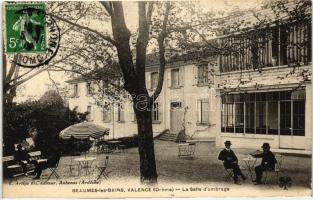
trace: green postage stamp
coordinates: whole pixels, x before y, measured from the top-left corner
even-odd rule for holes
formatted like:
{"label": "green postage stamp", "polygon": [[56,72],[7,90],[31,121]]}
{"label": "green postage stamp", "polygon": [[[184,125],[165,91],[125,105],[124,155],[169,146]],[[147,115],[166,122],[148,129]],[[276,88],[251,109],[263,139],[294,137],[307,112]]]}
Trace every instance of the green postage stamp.
{"label": "green postage stamp", "polygon": [[9,53],[38,52],[45,52],[47,48],[46,41],[46,30],[45,7],[45,3],[35,3],[33,4],[9,4],[5,5],[6,21],[5,28],[6,26],[6,52]]}

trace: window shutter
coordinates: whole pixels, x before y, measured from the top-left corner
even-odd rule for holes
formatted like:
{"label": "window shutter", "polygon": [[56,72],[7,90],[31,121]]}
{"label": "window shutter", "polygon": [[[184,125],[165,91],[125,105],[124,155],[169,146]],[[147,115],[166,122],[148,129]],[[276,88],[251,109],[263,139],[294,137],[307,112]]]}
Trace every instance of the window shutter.
{"label": "window shutter", "polygon": [[146,72],[146,88],[149,90],[151,90],[152,86],[151,88],[151,73],[150,72]]}
{"label": "window shutter", "polygon": [[108,108],[108,113],[107,114],[108,120],[106,121],[111,122],[112,112],[112,107],[110,104]]}
{"label": "window shutter", "polygon": [[198,83],[198,66],[193,66],[193,86],[196,86]]}
{"label": "window shutter", "polygon": [[91,109],[92,110],[91,115],[91,121],[95,121],[97,115],[96,114],[97,109],[95,107],[97,106],[92,106]]}
{"label": "window shutter", "polygon": [[163,110],[161,104],[161,102],[159,102],[159,109],[158,107],[159,113],[159,120],[161,123],[163,119],[162,118],[163,111],[162,113]]}
{"label": "window shutter", "polygon": [[209,101],[208,99],[204,99],[202,105],[202,122],[209,123],[210,116],[209,112],[210,113],[209,105]]}
{"label": "window shutter", "polygon": [[171,70],[168,70],[167,73],[167,86],[170,87],[171,87]]}
{"label": "window shutter", "polygon": [[179,84],[180,86],[184,86],[184,67],[181,67],[179,70]]}
{"label": "window shutter", "polygon": [[196,109],[197,113],[197,122],[200,123],[201,121],[201,101],[199,98],[197,101],[197,111]]}
{"label": "window shutter", "polygon": [[69,88],[71,92],[70,97],[71,98],[75,97],[75,84],[70,84],[70,87]]}
{"label": "window shutter", "polygon": [[122,104],[121,109],[121,121],[125,121],[125,115],[124,117],[125,114],[123,106],[124,107]]}
{"label": "window shutter", "polygon": [[214,72],[214,69],[216,65],[216,64],[211,63],[213,64],[208,64],[207,69],[208,83],[210,84],[214,84],[214,74],[213,76]]}

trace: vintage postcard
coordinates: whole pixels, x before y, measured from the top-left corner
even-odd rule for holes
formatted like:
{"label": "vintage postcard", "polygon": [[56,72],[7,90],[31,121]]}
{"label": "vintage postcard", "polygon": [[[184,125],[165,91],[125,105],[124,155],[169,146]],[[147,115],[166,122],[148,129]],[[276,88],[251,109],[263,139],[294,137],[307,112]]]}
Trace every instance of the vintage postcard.
{"label": "vintage postcard", "polygon": [[311,196],[312,152],[312,47],[312,2],[308,0],[192,0],[187,1],[7,1],[2,3],[3,136],[2,140],[3,196],[8,198],[21,197],[105,198],[144,197],[232,197]]}

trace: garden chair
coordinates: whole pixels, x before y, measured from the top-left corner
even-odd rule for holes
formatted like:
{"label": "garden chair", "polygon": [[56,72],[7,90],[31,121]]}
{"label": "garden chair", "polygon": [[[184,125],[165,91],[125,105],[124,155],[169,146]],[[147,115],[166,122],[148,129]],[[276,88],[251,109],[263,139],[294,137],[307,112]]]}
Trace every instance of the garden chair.
{"label": "garden chair", "polygon": [[59,178],[59,176],[57,172],[56,171],[58,167],[60,159],[60,156],[56,161],[56,162],[52,164],[48,164],[47,167],[48,170],[49,168],[50,172],[50,173],[46,181],[48,181],[52,176],[53,174],[58,180]]}
{"label": "garden chair", "polygon": [[225,174],[225,181],[232,181],[234,174],[233,175],[233,170],[230,168],[226,168],[223,163],[223,166]]}
{"label": "garden chair", "polygon": [[279,181],[279,174],[281,171],[282,164],[283,160],[283,156],[280,154],[276,154],[275,157],[277,161],[276,166],[275,164],[275,169],[273,170],[267,170],[266,169],[264,178],[264,182],[266,185],[270,174],[273,173],[275,173],[276,174],[277,182]]}
{"label": "garden chair", "polygon": [[126,145],[118,145],[118,147],[119,151],[124,152],[126,152]]}
{"label": "garden chair", "polygon": [[195,154],[196,143],[179,143],[178,146],[178,157],[181,158],[194,158]]}
{"label": "garden chair", "polygon": [[109,156],[106,156],[104,162],[103,162],[99,165],[97,167],[98,171],[99,169],[99,174],[97,179],[100,179],[102,175],[105,179],[108,179],[108,175],[109,171],[108,173],[107,170],[109,160]]}

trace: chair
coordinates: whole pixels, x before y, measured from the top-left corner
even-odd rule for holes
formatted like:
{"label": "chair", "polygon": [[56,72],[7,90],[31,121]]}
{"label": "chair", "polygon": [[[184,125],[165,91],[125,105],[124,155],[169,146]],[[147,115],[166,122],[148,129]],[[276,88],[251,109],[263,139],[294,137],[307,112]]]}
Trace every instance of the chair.
{"label": "chair", "polygon": [[279,180],[279,174],[281,171],[282,164],[283,160],[283,156],[280,154],[276,154],[275,157],[277,161],[276,166],[275,164],[275,169],[271,170],[266,170],[265,173],[264,183],[266,184],[268,180],[268,177],[270,173],[275,173],[277,178],[277,183]]}
{"label": "chair", "polygon": [[126,145],[118,145],[118,149],[122,152],[126,152],[127,148],[126,150]]}
{"label": "chair", "polygon": [[48,163],[47,168],[48,170],[49,168],[50,172],[51,172],[46,181],[48,181],[51,177],[53,174],[58,180],[59,178],[59,176],[57,172],[56,171],[58,167],[60,159],[60,156],[56,161],[55,163],[49,165]]}
{"label": "chair", "polygon": [[103,153],[111,153],[114,151],[108,146],[110,145],[104,144],[106,145],[101,145],[100,152]]}
{"label": "chair", "polygon": [[223,163],[223,167],[225,171],[224,170],[225,174],[225,181],[232,181],[232,180],[234,176],[233,171],[234,170],[230,168],[226,168]]}
{"label": "chair", "polygon": [[181,158],[194,158],[195,154],[196,143],[179,143],[178,146],[178,157]]}
{"label": "chair", "polygon": [[99,171],[100,172],[97,179],[100,179],[102,175],[105,179],[109,179],[108,178],[109,171],[108,173],[107,170],[109,160],[109,156],[106,156],[104,162],[101,163],[101,165],[98,165],[97,168]]}

